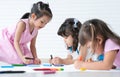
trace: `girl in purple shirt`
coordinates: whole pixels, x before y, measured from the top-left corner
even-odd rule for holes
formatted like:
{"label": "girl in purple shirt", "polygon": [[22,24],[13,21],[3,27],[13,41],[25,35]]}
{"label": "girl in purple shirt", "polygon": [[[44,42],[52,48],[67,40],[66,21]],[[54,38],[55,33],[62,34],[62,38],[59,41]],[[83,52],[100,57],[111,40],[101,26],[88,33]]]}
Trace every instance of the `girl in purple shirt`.
{"label": "girl in purple shirt", "polygon": [[104,54],[104,58],[103,61],[93,62],[88,62],[76,61],[74,64],[75,68],[79,69],[82,68],[90,69],[95,70],[108,70],[114,67],[120,68],[120,37],[110,30],[106,23],[104,21],[97,19],[93,19],[86,21],[83,25],[79,33],[79,41],[82,46],[86,45],[89,48],[94,52],[92,53],[95,53],[99,55]]}

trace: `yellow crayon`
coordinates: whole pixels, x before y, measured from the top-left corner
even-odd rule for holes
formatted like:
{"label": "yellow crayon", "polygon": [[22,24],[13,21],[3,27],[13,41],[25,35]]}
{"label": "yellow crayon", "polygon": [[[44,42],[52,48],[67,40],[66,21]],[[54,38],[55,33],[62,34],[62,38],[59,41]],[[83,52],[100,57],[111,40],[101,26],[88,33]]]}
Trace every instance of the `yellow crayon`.
{"label": "yellow crayon", "polygon": [[85,71],[87,69],[85,68],[80,68],[81,71]]}

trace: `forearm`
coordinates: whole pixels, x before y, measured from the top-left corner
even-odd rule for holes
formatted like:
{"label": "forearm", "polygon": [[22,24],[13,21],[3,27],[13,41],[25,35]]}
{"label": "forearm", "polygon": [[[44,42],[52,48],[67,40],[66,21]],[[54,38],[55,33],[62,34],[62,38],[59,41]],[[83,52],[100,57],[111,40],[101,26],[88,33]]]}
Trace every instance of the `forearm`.
{"label": "forearm", "polygon": [[67,59],[62,59],[63,64],[67,65],[72,64],[73,64],[75,60],[66,58]]}
{"label": "forearm", "polygon": [[37,58],[37,55],[35,46],[30,46],[31,50],[31,52],[34,58]]}
{"label": "forearm", "polygon": [[23,55],[22,51],[18,42],[14,42],[14,46],[19,57],[22,58],[23,56]]}
{"label": "forearm", "polygon": [[92,70],[108,70],[112,68],[113,67],[109,64],[102,62],[83,62],[81,66],[81,67]]}

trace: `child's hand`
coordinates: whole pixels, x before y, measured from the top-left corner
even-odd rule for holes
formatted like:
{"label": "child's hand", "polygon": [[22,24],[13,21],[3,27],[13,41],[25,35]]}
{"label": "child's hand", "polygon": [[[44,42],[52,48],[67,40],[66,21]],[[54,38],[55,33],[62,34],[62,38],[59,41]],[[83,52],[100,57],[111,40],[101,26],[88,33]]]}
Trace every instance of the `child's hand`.
{"label": "child's hand", "polygon": [[82,63],[84,62],[78,60],[74,62],[74,66],[76,69],[80,69],[82,67]]}
{"label": "child's hand", "polygon": [[26,64],[30,64],[31,62],[31,60],[30,59],[26,59],[26,56],[23,56],[22,59],[23,63]]}
{"label": "child's hand", "polygon": [[52,59],[51,62],[53,64],[63,64],[63,60],[61,58],[57,57],[56,57]]}
{"label": "child's hand", "polygon": [[38,58],[34,58],[36,59],[32,62],[35,64],[41,64],[41,60]]}

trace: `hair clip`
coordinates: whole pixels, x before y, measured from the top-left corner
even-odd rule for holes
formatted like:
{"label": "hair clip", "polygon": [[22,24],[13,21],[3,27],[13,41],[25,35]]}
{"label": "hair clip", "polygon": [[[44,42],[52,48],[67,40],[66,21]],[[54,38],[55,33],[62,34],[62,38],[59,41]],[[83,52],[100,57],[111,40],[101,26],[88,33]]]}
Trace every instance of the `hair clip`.
{"label": "hair clip", "polygon": [[92,26],[94,24],[90,23],[89,25]]}
{"label": "hair clip", "polygon": [[74,19],[74,28],[78,28],[77,27],[78,20],[76,19]]}
{"label": "hair clip", "polygon": [[40,11],[41,10],[40,5],[40,3],[38,3],[38,10]]}

